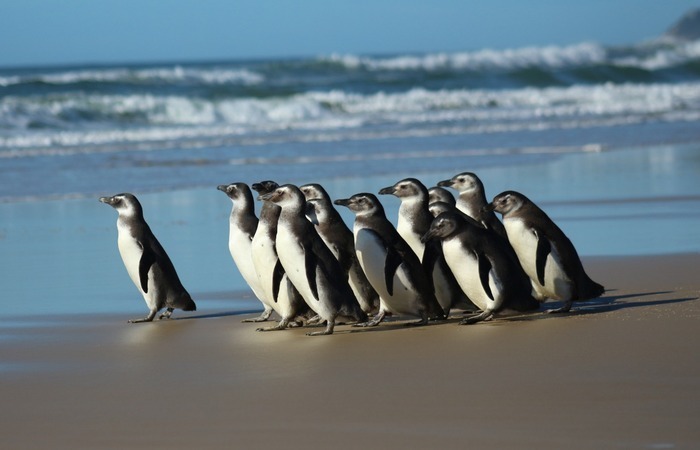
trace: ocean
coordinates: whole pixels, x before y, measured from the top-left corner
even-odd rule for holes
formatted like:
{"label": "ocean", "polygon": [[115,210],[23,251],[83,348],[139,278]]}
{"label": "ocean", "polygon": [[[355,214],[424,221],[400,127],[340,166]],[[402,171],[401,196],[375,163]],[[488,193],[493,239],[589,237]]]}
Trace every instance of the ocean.
{"label": "ocean", "polygon": [[[3,309],[6,315],[119,313],[134,318],[146,309],[128,278],[116,248],[116,212],[96,200],[100,195],[135,192],[144,204],[145,217],[174,262],[183,281],[204,312],[218,309],[253,310],[260,308],[234,266],[227,249],[229,201],[215,186],[236,181],[251,183],[271,178],[281,183],[321,182],[335,199],[364,191],[375,192],[405,177],[417,177],[430,186],[461,171],[475,171],[484,181],[489,198],[506,189],[520,190],[543,207],[564,230],[584,257],[700,252],[700,42],[653,41],[618,48],[588,42],[570,46],[382,56],[332,55],[297,59],[0,69],[0,283],[4,292]],[[396,221],[398,199],[381,197],[390,218]],[[341,210],[348,224],[353,216]]]}
{"label": "ocean", "polygon": [[264,178],[307,179],[321,173],[328,177],[349,177],[396,172],[398,163],[404,172],[517,164],[535,154],[543,157],[572,152],[599,152],[618,148],[696,142],[700,136],[700,42],[652,41],[624,47],[611,47],[593,43],[502,50],[378,56],[328,55],[315,58],[135,65],[98,65],[0,70],[0,202],[81,197],[124,191],[146,192],[215,185],[228,180]]}

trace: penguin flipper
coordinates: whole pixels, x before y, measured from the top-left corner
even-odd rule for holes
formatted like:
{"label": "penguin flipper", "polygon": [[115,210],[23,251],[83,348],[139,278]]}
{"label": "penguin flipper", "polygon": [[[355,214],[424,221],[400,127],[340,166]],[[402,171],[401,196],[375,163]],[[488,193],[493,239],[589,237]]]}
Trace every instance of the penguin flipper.
{"label": "penguin flipper", "polygon": [[151,267],[155,262],[155,253],[148,247],[139,242],[139,245],[142,249],[142,254],[139,263],[139,278],[142,289],[144,293],[148,293],[148,273]]}
{"label": "penguin flipper", "polygon": [[273,296],[273,300],[276,304],[279,294],[281,282],[285,274],[284,269],[281,263],[278,259],[273,270],[272,289]]}
{"label": "penguin flipper", "polygon": [[542,235],[535,230],[533,231],[537,239],[536,260],[536,269],[538,281],[543,287],[545,284],[545,271],[546,261],[548,256],[551,252],[551,244],[549,240],[546,236]]}
{"label": "penguin flipper", "polygon": [[315,299],[319,300],[318,290],[316,276],[316,270],[318,266],[318,262],[315,254],[310,247],[305,247],[304,250],[306,275],[309,286]]}
{"label": "penguin flipper", "polygon": [[495,300],[490,286],[489,279],[489,274],[492,269],[492,265],[490,261],[485,254],[481,253],[476,253],[478,263],[479,275],[481,284],[487,296],[492,300]]}
{"label": "penguin flipper", "polygon": [[399,267],[403,261],[401,257],[397,251],[391,246],[387,246],[387,250],[385,264],[385,281],[388,294],[393,297],[393,280],[396,273]]}

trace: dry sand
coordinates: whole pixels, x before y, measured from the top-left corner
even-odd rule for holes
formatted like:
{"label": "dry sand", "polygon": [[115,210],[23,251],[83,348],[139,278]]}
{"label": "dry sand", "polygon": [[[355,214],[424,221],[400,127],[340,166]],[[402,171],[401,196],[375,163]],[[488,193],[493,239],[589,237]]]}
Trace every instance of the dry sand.
{"label": "dry sand", "polygon": [[360,448],[635,449],[700,448],[700,299],[700,254],[646,257],[587,258],[584,262],[591,276],[610,290],[594,303],[576,304],[576,312],[558,317],[541,313],[468,326],[457,326],[456,321],[409,329],[399,321],[363,331],[340,325],[333,336],[307,337],[303,329],[272,333],[255,333],[256,325],[240,323],[242,317],[225,310],[175,314],[180,320],[146,324],[127,324],[124,316],[37,317],[21,323],[0,322],[0,390],[3,405],[0,414],[0,449],[97,449],[314,448],[355,449]]}

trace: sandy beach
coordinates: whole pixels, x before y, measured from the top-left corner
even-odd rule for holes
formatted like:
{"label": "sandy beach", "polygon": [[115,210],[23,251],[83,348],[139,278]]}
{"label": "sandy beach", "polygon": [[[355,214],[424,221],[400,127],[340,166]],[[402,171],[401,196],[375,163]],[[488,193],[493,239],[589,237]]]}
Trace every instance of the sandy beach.
{"label": "sandy beach", "polygon": [[700,310],[698,270],[700,255],[694,253],[662,256],[586,258],[584,262],[591,276],[607,286],[605,296],[593,302],[576,304],[573,313],[557,316],[538,313],[461,327],[454,316],[446,323],[408,329],[400,319],[369,330],[340,326],[332,337],[306,337],[303,329],[271,333],[255,333],[256,324],[240,323],[251,314],[235,314],[225,309],[176,314],[177,320],[133,325],[123,315],[34,317],[23,323],[0,321],[3,369],[0,386],[4,405],[0,413],[0,447],[5,448],[285,448],[594,448],[696,448],[700,440],[700,360],[697,351]]}

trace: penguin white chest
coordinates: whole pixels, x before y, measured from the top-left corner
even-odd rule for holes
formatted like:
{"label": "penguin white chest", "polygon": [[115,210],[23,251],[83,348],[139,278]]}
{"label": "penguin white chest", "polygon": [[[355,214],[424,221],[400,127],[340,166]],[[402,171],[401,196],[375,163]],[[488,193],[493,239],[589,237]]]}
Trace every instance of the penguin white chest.
{"label": "penguin white chest", "polygon": [[[443,240],[443,253],[446,261],[453,273],[460,287],[473,303],[482,310],[493,309],[495,303],[487,294],[483,286],[479,273],[479,263],[477,258],[471,249],[465,249],[457,239]],[[489,275],[489,282],[491,290],[495,298],[498,299],[498,295],[494,283],[493,276]]]}
{"label": "penguin white chest", "polygon": [[355,230],[355,240],[356,254],[362,268],[370,283],[381,297],[384,305],[392,312],[400,314],[414,314],[414,301],[416,297],[415,288],[403,262],[397,269],[391,280],[393,294],[390,296],[385,275],[386,271],[385,266],[387,259],[387,250],[372,230],[361,228]]}
{"label": "penguin white chest", "polygon": [[245,281],[250,286],[254,293],[263,303],[267,304],[267,296],[263,293],[262,286],[253,262],[252,247],[252,243],[248,234],[242,232],[233,224],[231,224],[228,243],[230,252],[235,264]]}
{"label": "penguin white chest", "polygon": [[404,214],[400,214],[397,226],[397,230],[401,236],[409,245],[418,258],[422,261],[425,247],[421,240],[421,236],[415,233],[411,222]]}
{"label": "penguin white chest", "polygon": [[124,226],[118,223],[118,247],[122,260],[131,279],[139,291],[143,294],[140,281],[139,266],[143,250],[141,246],[136,239],[132,236],[127,227]]}
{"label": "penguin white chest", "polygon": [[507,219],[503,221],[509,241],[514,250],[523,269],[530,279],[537,295],[541,298],[566,299],[571,295],[572,286],[569,278],[564,271],[561,259],[554,244],[550,244],[551,249],[544,262],[544,285],[539,282],[537,270],[537,256],[538,238],[533,229],[527,227],[523,221],[518,219]]}

